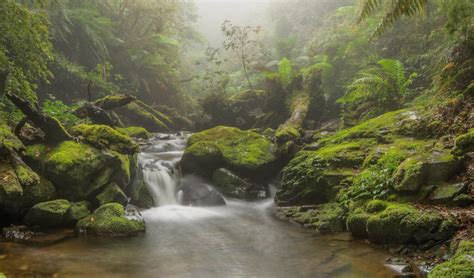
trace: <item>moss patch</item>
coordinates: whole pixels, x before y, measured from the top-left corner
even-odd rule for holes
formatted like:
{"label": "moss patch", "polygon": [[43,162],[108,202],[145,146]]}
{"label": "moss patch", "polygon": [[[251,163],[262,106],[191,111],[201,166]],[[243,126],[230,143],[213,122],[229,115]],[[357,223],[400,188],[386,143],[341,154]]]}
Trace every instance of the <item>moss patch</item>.
{"label": "moss patch", "polygon": [[455,146],[454,153],[457,155],[462,155],[468,152],[470,152],[474,151],[474,129],[470,129],[468,133],[458,136],[455,140]]}
{"label": "moss patch", "polygon": [[126,135],[108,126],[104,125],[94,125],[80,124],[82,125],[75,126],[72,130],[73,134],[77,136],[81,136],[84,140],[92,145],[101,149],[109,149],[123,154],[127,154],[131,155],[139,152],[139,147],[137,143],[133,141]]}
{"label": "moss patch", "polygon": [[64,225],[65,221],[65,216],[71,205],[69,201],[62,199],[58,199],[60,200],[55,200],[36,204],[28,211],[23,220],[27,225],[32,226],[39,226],[42,228],[58,227]]}
{"label": "moss patch", "polygon": [[460,242],[454,256],[447,261],[438,265],[429,273],[428,277],[431,278],[469,278],[474,277],[474,240],[465,240]]}
{"label": "moss patch", "polygon": [[76,226],[78,230],[83,233],[90,233],[98,235],[113,236],[130,236],[145,231],[145,225],[142,220],[128,219],[126,216],[125,210],[122,205],[115,203],[109,203],[102,206],[95,210],[93,214],[79,221]]}
{"label": "moss patch", "polygon": [[133,138],[147,139],[151,137],[151,135],[145,128],[141,127],[134,126],[130,126],[130,127],[121,128],[117,128],[117,130],[124,133]]}
{"label": "moss patch", "polygon": [[194,134],[190,138],[182,160],[183,170],[190,172],[199,172],[192,168],[200,164],[203,165],[209,164],[207,174],[211,174],[222,162],[231,169],[244,175],[254,175],[265,176],[269,174],[268,170],[273,168],[277,160],[276,147],[272,142],[262,135],[249,131],[243,131],[237,128],[220,126]]}

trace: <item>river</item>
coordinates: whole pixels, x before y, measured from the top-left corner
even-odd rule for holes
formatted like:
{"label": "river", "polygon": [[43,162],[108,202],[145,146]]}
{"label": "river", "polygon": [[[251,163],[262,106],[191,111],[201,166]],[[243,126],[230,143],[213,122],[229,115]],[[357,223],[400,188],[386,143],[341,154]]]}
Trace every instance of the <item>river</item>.
{"label": "river", "polygon": [[47,246],[32,246],[15,243],[0,243],[0,272],[4,272],[9,277],[286,277],[391,277],[395,275],[382,263],[389,254],[365,243],[350,240],[348,235],[322,236],[275,218],[273,211],[273,201],[269,199],[253,203],[227,199],[227,206],[209,207],[192,207],[179,205],[179,193],[175,190],[182,180],[176,167],[186,143],[186,136],[170,136],[154,140],[152,145],[144,148],[140,156],[144,177],[149,183],[155,201],[163,205],[142,212],[146,222],[147,233],[136,237],[111,239],[88,236],[75,237]]}

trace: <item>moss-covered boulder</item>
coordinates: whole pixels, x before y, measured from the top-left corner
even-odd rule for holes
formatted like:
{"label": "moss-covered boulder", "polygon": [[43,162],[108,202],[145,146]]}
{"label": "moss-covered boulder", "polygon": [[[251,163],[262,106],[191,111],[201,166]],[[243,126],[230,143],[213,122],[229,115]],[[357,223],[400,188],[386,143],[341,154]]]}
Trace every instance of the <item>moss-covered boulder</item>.
{"label": "moss-covered boulder", "polygon": [[404,192],[417,192],[422,185],[435,185],[440,184],[449,180],[460,170],[461,162],[458,158],[452,155],[447,151],[432,150],[427,154],[414,156],[408,158],[399,165],[394,174],[394,181],[395,179],[394,187],[397,191]]}
{"label": "moss-covered boulder", "polygon": [[313,225],[320,233],[325,234],[331,233],[342,232],[345,230],[346,224],[345,226],[346,218],[345,220],[346,210],[342,206],[337,203],[328,203],[321,206],[318,214],[317,219],[313,224]]}
{"label": "moss-covered boulder", "polygon": [[123,122],[128,126],[142,126],[149,131],[154,132],[165,132],[169,131],[173,124],[172,120],[168,116],[146,104],[141,101],[135,101],[127,105],[113,110],[120,116],[120,117]]}
{"label": "moss-covered boulder", "polygon": [[361,209],[358,209],[348,215],[346,224],[347,226],[347,230],[350,231],[353,236],[357,238],[366,238],[368,237],[367,230],[367,222],[370,216],[370,214]]}
{"label": "moss-covered boulder", "polygon": [[457,155],[462,155],[469,152],[473,152],[474,150],[474,129],[469,129],[471,130],[467,133],[459,136],[455,139],[455,147],[453,152]]}
{"label": "moss-covered boulder", "polygon": [[446,220],[439,214],[435,212],[422,211],[408,204],[392,203],[386,203],[386,207],[380,211],[373,213],[367,220],[367,234],[370,241],[378,243],[413,244],[418,244],[433,240],[437,241],[448,238],[454,231],[454,227],[450,220]]}
{"label": "moss-covered boulder", "polygon": [[39,203],[34,206],[28,211],[23,220],[26,225],[33,226],[39,226],[42,228],[48,228],[59,227],[64,225],[66,221],[65,216],[72,204],[68,201],[63,199],[59,199],[57,200],[49,201],[47,202]]}
{"label": "moss-covered boulder", "polygon": [[27,152],[28,161],[49,180],[53,183],[56,188],[59,195],[69,200],[78,201],[87,199],[90,195],[109,183],[115,182],[123,188],[130,182],[130,162],[128,157],[115,152],[105,152],[87,144],[78,143],[73,141],[66,141],[54,146],[39,145],[33,145],[28,147]]}
{"label": "moss-covered boulder", "polygon": [[101,149],[107,149],[112,150],[118,152],[122,154],[132,155],[139,152],[139,147],[137,143],[131,140],[129,136],[110,127],[106,125],[93,125],[81,124],[76,126],[71,130],[74,135],[82,137],[85,141],[94,146]]}
{"label": "moss-covered boulder", "polygon": [[90,202],[86,201],[80,201],[82,202],[71,203],[71,205],[64,217],[64,219],[67,224],[76,224],[76,222],[86,217],[91,214],[91,208],[92,206]]}
{"label": "moss-covered boulder", "polygon": [[239,199],[250,200],[256,200],[260,199],[265,198],[266,194],[266,190],[264,186],[250,182],[240,177],[236,174],[231,171],[224,168],[220,168],[213,172],[212,178],[213,184],[223,195]]}
{"label": "moss-covered boulder", "polygon": [[149,139],[151,136],[150,132],[148,132],[145,128],[141,127],[134,126],[130,126],[130,127],[121,128],[117,128],[117,130],[126,134],[130,137],[135,138],[145,139]]}
{"label": "moss-covered boulder", "polygon": [[454,255],[447,261],[438,265],[429,273],[428,278],[470,278],[474,277],[474,240],[464,240],[460,242]]}
{"label": "moss-covered boulder", "polygon": [[79,221],[76,227],[78,231],[83,234],[91,234],[107,236],[131,236],[145,231],[145,224],[142,218],[138,216],[136,211],[131,212],[127,212],[122,205],[115,203],[109,203],[102,206],[95,210],[93,214]]}
{"label": "moss-covered boulder", "polygon": [[342,182],[349,179],[357,173],[357,169],[363,162],[370,147],[370,141],[363,140],[345,144],[328,145],[315,151],[300,151],[283,170],[281,182],[278,188],[275,200],[280,205],[292,205],[315,204],[324,203],[330,201],[334,198],[341,187]]}
{"label": "moss-covered boulder", "polygon": [[109,203],[118,203],[122,205],[126,205],[128,202],[128,198],[119,186],[115,183],[110,183],[112,184],[109,184],[104,188],[102,192],[97,195],[96,198],[99,204],[102,205]]}
{"label": "moss-covered boulder", "polygon": [[446,204],[453,203],[456,197],[466,191],[468,187],[466,183],[460,182],[462,183],[449,183],[441,184],[437,186],[436,187],[430,195],[429,198],[430,202],[436,204]]}
{"label": "moss-covered boulder", "polygon": [[187,147],[184,153],[181,163],[182,168],[185,173],[194,173],[209,176],[217,169],[223,166],[234,171],[239,174],[246,177],[261,178],[265,178],[273,175],[278,161],[278,157],[276,153],[276,145],[264,136],[250,131],[243,131],[237,128],[219,126],[214,128],[197,133],[193,135],[189,138]]}

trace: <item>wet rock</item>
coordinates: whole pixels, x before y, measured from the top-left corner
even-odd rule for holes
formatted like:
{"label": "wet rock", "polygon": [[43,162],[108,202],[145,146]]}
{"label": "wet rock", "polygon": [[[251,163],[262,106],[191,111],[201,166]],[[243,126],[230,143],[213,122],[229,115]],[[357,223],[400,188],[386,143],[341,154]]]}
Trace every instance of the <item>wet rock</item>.
{"label": "wet rock", "polygon": [[4,227],[2,230],[2,234],[4,238],[8,241],[30,244],[39,245],[43,246],[53,244],[65,239],[75,236],[74,231],[66,229],[56,230],[52,233],[45,233],[31,230],[29,227],[21,225],[23,226],[16,226]]}
{"label": "wet rock", "polygon": [[213,172],[212,180],[217,189],[222,193],[227,196],[239,199],[248,200],[255,200],[262,199],[266,197],[266,192],[265,187],[257,184],[252,183],[240,177],[236,174],[229,170],[224,168],[221,168]]}
{"label": "wet rock", "polygon": [[194,206],[212,206],[227,205],[224,199],[222,196],[216,189],[209,185],[201,183],[202,184],[188,184],[180,187],[180,191],[182,192],[182,199],[181,201],[183,205]]}
{"label": "wet rock", "polygon": [[130,203],[139,207],[144,208],[149,208],[153,207],[154,203],[153,199],[145,182],[141,181],[142,182],[139,182],[135,190],[132,192],[131,197]]}
{"label": "wet rock", "polygon": [[401,258],[391,257],[386,260],[385,265],[393,270],[399,274],[397,277],[415,277],[417,276],[413,273],[413,269],[411,265],[408,260]]}
{"label": "wet rock", "polygon": [[116,237],[117,236],[131,236],[145,231],[145,224],[143,219],[136,210],[126,209],[120,204],[116,203],[109,203],[102,206],[95,210],[93,214],[79,221],[76,226],[77,232],[81,234],[90,234],[108,236]]}
{"label": "wet rock", "polygon": [[367,238],[367,222],[370,216],[370,214],[365,212],[362,210],[356,210],[356,211],[350,214],[349,215],[347,219],[347,228],[355,238]]}

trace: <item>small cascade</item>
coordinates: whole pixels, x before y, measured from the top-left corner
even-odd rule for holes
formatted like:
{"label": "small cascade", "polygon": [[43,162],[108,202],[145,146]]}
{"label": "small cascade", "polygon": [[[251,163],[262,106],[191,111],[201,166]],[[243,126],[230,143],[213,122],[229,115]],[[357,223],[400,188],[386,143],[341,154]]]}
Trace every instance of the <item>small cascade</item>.
{"label": "small cascade", "polygon": [[178,168],[178,164],[182,156],[188,136],[187,134],[169,135],[158,134],[151,142],[150,146],[144,147],[139,156],[139,160],[143,173],[143,177],[154,200],[155,206],[174,205],[179,204],[177,188],[179,184],[179,180],[181,175]]}

